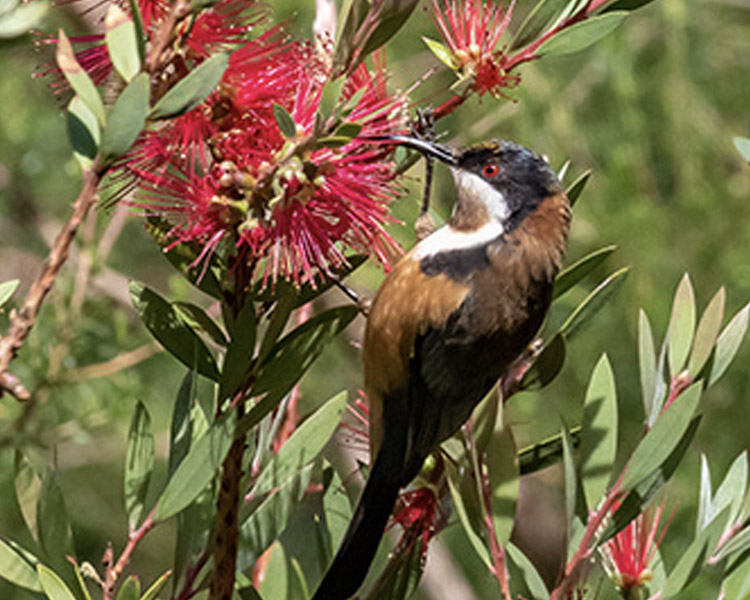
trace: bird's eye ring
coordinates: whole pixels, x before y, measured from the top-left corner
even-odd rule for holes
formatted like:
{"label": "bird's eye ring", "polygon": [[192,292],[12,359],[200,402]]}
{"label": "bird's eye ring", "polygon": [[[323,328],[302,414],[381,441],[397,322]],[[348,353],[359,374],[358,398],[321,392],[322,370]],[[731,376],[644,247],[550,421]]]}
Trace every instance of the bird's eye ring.
{"label": "bird's eye ring", "polygon": [[483,172],[484,176],[490,178],[494,178],[499,173],[499,169],[498,165],[494,164],[488,164],[483,167]]}

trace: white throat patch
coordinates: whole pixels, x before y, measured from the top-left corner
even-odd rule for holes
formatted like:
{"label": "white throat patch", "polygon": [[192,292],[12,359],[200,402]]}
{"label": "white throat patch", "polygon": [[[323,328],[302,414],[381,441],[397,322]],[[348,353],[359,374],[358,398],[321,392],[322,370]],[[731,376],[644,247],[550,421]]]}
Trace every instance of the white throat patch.
{"label": "white throat patch", "polygon": [[420,260],[426,257],[434,255],[440,252],[462,249],[466,249],[482,245],[499,237],[504,231],[502,224],[497,219],[490,219],[483,226],[476,230],[468,232],[457,230],[449,225],[445,225],[420,242],[416,247],[414,253],[415,260]]}
{"label": "white throat patch", "polygon": [[491,217],[503,223],[510,215],[510,210],[503,194],[498,190],[479,176],[475,174],[453,168],[451,170],[456,187],[458,197],[477,199],[483,203]]}

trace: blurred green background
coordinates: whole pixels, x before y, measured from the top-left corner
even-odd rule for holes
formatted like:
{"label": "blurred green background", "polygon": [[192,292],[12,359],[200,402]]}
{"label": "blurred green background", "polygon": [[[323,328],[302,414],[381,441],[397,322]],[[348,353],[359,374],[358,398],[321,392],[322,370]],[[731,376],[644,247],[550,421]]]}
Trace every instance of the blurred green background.
{"label": "blurred green background", "polygon": [[[624,444],[631,443],[642,419],[636,352],[637,308],[647,310],[659,342],[664,333],[674,290],[684,271],[691,275],[701,311],[721,284],[727,287],[727,316],[750,300],[750,172],[731,144],[732,135],[750,135],[748,58],[750,54],[750,4],[741,0],[659,0],[634,14],[608,38],[583,52],[523,66],[521,87],[511,92],[514,100],[474,99],[437,126],[445,141],[458,145],[495,137],[515,140],[548,156],[555,167],[570,159],[569,180],[587,168],[595,175],[575,208],[568,262],[611,242],[619,247],[606,265],[560,304],[561,313],[571,309],[602,276],[625,264],[632,268],[623,288],[570,347],[564,372],[554,384],[538,394],[522,394],[511,399],[509,416],[522,443],[559,431],[561,417],[575,423],[591,369],[602,351],[609,354],[617,377]],[[35,402],[24,406],[5,396],[0,403],[0,533],[23,543],[28,540],[13,492],[13,450],[20,446],[39,468],[55,465],[72,520],[78,558],[97,564],[109,539],[121,549],[127,537],[121,485],[127,427],[136,399],[148,404],[157,433],[167,431],[170,407],[183,369],[156,349],[128,305],[127,279],[140,279],[173,297],[205,302],[169,266],[139,221],[118,210],[99,210],[82,229],[73,257],[61,276],[13,370],[35,392]],[[49,49],[34,48],[32,35],[0,42],[0,279],[21,278],[21,299],[78,192],[80,177],[69,146],[60,106],[43,81],[30,76],[52,58]],[[662,550],[667,566],[675,563],[694,528],[700,452],[708,453],[715,481],[750,441],[750,344],[746,343],[725,378],[705,398],[705,416],[694,445],[670,486],[668,505],[680,505]],[[309,411],[340,389],[360,386],[358,355],[350,350],[364,325],[360,318],[303,380],[304,408]],[[418,36],[438,37],[428,15],[420,7],[389,46],[387,55],[393,86],[404,89],[436,62]],[[147,583],[170,566],[172,534],[168,525],[151,534],[137,551],[131,568]],[[421,167],[409,171],[408,194],[394,206],[394,214],[404,222],[393,226],[394,235],[407,247],[413,243],[412,223],[418,209]],[[471,556],[457,527],[445,534],[481,598],[496,596],[489,574]],[[272,9],[296,35],[307,38],[314,14],[313,1],[276,0]],[[560,496],[560,473],[553,468],[527,484],[541,500],[529,510],[551,510]],[[64,25],[69,33],[86,31],[97,19],[76,17],[69,6],[52,10],[40,27],[49,33]],[[417,89],[411,98],[435,105],[445,99],[452,75],[442,72]],[[443,218],[449,213],[451,184],[438,167],[434,207]],[[383,272],[368,266],[354,276],[352,285],[367,295],[375,289]],[[680,598],[716,598],[710,573]],[[0,598],[31,598],[0,581]],[[157,437],[163,479],[166,436]],[[344,298],[332,291],[322,302],[344,302]],[[516,10],[519,18],[532,4],[521,0]],[[0,315],[3,331],[8,315]]]}

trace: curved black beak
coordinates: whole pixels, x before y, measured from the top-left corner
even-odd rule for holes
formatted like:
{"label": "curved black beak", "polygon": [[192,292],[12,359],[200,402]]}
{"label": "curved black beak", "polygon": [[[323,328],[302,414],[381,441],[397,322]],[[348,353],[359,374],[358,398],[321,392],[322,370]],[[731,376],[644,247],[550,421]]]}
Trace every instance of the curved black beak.
{"label": "curved black beak", "polygon": [[427,156],[433,157],[449,165],[454,166],[458,165],[458,157],[455,151],[451,148],[444,145],[418,138],[402,135],[391,135],[387,136],[381,136],[370,138],[372,139],[384,142],[389,142],[405,146],[411,148],[420,152]]}

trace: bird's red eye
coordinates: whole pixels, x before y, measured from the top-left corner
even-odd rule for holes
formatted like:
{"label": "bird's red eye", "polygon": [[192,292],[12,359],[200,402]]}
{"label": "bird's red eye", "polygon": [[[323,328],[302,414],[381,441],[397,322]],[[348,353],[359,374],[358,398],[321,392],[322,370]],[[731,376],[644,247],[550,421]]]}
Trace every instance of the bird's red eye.
{"label": "bird's red eye", "polygon": [[499,169],[498,165],[494,164],[488,164],[483,167],[483,173],[485,177],[490,178],[494,178],[499,173]]}

